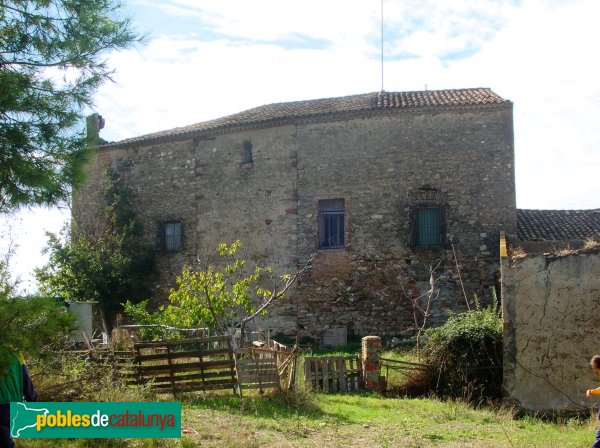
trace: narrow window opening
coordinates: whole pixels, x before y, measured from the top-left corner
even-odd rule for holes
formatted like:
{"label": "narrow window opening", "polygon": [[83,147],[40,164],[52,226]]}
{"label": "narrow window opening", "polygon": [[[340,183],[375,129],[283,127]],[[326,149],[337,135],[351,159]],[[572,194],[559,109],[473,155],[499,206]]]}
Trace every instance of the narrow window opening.
{"label": "narrow window opening", "polygon": [[344,207],[344,199],[334,199],[330,200],[319,200],[319,212],[318,216],[319,226],[319,248],[326,249],[342,248],[345,246],[344,227],[345,210]]}
{"label": "narrow window opening", "polygon": [[253,163],[252,144],[249,140],[245,140],[242,145],[242,159],[241,164],[245,166],[254,164]]}
{"label": "narrow window opening", "polygon": [[444,245],[446,241],[446,228],[445,195],[439,190],[426,186],[413,192],[414,200],[412,211],[412,243],[413,247],[439,247]]}

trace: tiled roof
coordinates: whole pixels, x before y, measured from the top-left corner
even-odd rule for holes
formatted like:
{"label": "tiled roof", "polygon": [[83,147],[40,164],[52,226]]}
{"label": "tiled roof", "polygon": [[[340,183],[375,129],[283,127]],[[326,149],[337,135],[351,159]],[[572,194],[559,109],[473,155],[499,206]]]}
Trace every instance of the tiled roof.
{"label": "tiled roof", "polygon": [[555,241],[578,240],[585,240],[594,236],[600,238],[600,209],[582,210],[541,210],[517,209],[518,239],[522,241]]}
{"label": "tiled roof", "polygon": [[314,119],[348,115],[366,112],[379,112],[404,111],[437,108],[468,107],[510,104],[510,100],[505,100],[487,88],[474,88],[472,89],[440,90],[407,92],[379,92],[332,98],[269,104],[224,117],[187,126],[137,137],[110,144],[104,146],[122,145],[196,134],[214,134],[251,127],[265,127],[283,124],[305,119]]}

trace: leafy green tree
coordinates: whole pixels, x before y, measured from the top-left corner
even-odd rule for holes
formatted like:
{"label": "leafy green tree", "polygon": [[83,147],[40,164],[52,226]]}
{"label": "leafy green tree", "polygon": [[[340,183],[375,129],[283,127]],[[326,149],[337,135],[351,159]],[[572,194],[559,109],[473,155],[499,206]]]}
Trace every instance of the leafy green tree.
{"label": "leafy green tree", "polygon": [[13,224],[8,222],[3,223],[4,228],[0,229],[0,241],[2,241],[2,248],[0,251],[0,297],[12,297],[15,293],[20,282],[19,278],[13,278],[10,269],[10,263],[12,258],[15,254],[17,247],[14,241],[13,232]]}
{"label": "leafy green tree", "polygon": [[108,179],[104,193],[104,202],[94,220],[95,225],[94,230],[82,222],[75,221],[70,229],[64,229],[62,236],[49,233],[47,250],[50,254],[48,264],[34,272],[42,289],[46,294],[67,299],[84,301],[93,300],[98,301],[109,326],[117,312],[121,311],[121,303],[127,299],[137,302],[149,294],[144,280],[152,273],[154,266],[154,249],[141,239],[142,227],[135,219],[132,206],[134,196],[132,191],[115,172],[108,171]]}
{"label": "leafy green tree", "polygon": [[130,21],[119,16],[120,4],[118,0],[2,0],[0,6],[0,104],[0,213],[23,206],[42,204],[54,204],[68,197],[70,185],[77,185],[82,179],[82,168],[89,152],[85,133],[78,127],[82,122],[84,108],[92,105],[93,95],[101,84],[110,78],[112,72],[106,61],[101,59],[108,51],[128,48],[140,39],[132,29]]}
{"label": "leafy green tree", "polygon": [[221,243],[217,250],[218,259],[216,264],[207,263],[197,269],[186,266],[176,280],[177,288],[171,290],[168,305],[161,307],[157,313],[151,314],[144,310],[144,303],[137,305],[125,303],[125,312],[141,323],[150,324],[158,324],[182,328],[200,328],[207,327],[221,333],[230,333],[233,328],[241,328],[242,344],[245,326],[258,316],[266,313],[268,309],[285,295],[288,290],[300,276],[310,268],[312,259],[301,269],[293,274],[275,275],[270,267],[250,266],[247,260],[239,257],[238,252],[241,246],[239,241],[231,244]]}
{"label": "leafy green tree", "polygon": [[0,328],[2,328],[2,336],[0,340],[0,374],[6,365],[6,357],[1,354],[7,349],[25,355],[27,359],[35,358],[48,353],[60,344],[65,342],[66,338],[76,330],[76,315],[67,312],[66,308],[54,300],[48,298],[34,297],[16,297],[16,284],[10,273],[10,263],[14,248],[10,244],[0,255]]}
{"label": "leafy green tree", "polygon": [[45,297],[8,297],[0,292],[0,326],[3,330],[0,346],[7,348],[17,353],[21,352],[28,358],[47,354],[67,341],[67,337],[77,331],[77,319],[75,315],[68,312],[61,302]]}

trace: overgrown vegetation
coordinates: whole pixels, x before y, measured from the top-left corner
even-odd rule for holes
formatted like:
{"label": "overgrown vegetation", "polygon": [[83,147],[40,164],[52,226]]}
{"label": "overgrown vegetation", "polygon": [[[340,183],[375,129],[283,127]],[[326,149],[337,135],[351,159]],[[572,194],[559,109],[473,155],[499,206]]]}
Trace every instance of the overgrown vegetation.
{"label": "overgrown vegetation", "polygon": [[127,384],[126,380],[121,371],[115,368],[112,359],[96,360],[78,355],[74,353],[57,351],[52,358],[36,359],[30,366],[33,381],[38,392],[40,401],[58,401],[73,402],[88,401],[95,402],[114,401],[118,402],[137,401],[152,401],[156,399],[149,387]]}
{"label": "overgrown vegetation", "polygon": [[40,356],[49,353],[66,342],[66,338],[76,330],[75,316],[67,311],[63,305],[52,299],[40,297],[19,298],[0,296],[0,328],[2,328],[2,338],[0,344],[16,352],[22,352],[27,358]]}
{"label": "overgrown vegetation", "polygon": [[453,396],[473,400],[501,397],[503,344],[502,343],[502,321],[499,308],[492,306],[481,309],[476,299],[476,309],[464,313],[452,315],[444,325],[428,330],[429,339],[424,349],[425,361],[440,370],[441,390]]}
{"label": "overgrown vegetation", "polygon": [[[49,354],[58,347],[62,345],[66,340],[76,329],[75,316],[67,311],[62,304],[50,298],[38,297],[28,297],[24,298],[16,296],[16,283],[12,278],[10,272],[10,260],[13,253],[13,248],[9,247],[6,252],[0,256],[0,326],[2,333],[0,340],[0,346],[13,352],[23,354],[27,360],[42,357]],[[0,371],[3,370],[6,360],[0,359]]]}
{"label": "overgrown vegetation", "polygon": [[[216,264],[208,260],[198,262],[198,266],[194,268],[186,266],[176,280],[177,288],[171,290],[169,297],[169,304],[160,308],[156,313],[150,313],[147,309],[147,301],[136,304],[129,301],[124,304],[125,313],[135,319],[136,323],[146,325],[158,325],[185,328],[207,328],[222,334],[230,334],[235,326],[240,329],[243,341],[245,326],[258,316],[266,313],[269,307],[282,298],[298,277],[307,269],[308,265],[294,274],[275,275],[270,267],[251,266],[249,261],[239,256],[238,251],[241,246],[240,241],[230,244],[222,243],[218,245]],[[157,337],[160,333],[147,328],[145,336]]]}
{"label": "overgrown vegetation", "polygon": [[133,206],[134,193],[123,181],[116,172],[109,170],[99,209],[93,220],[86,222],[75,219],[70,228],[64,228],[61,236],[48,233],[48,241],[49,263],[34,272],[43,292],[48,295],[75,301],[98,300],[109,327],[115,315],[121,310],[121,304],[126,298],[136,303],[148,295],[148,290],[144,281],[152,272],[154,267],[154,248],[142,241],[142,226],[136,221]]}
{"label": "overgrown vegetation", "polygon": [[370,394],[312,394],[302,392],[246,396],[242,399],[230,395],[204,394],[194,397],[184,397],[183,410],[183,438],[179,440],[43,440],[43,444],[33,439],[20,441],[20,448],[57,447],[66,448],[99,447],[171,447],[234,448],[259,447],[264,448],[295,447],[299,448],[368,447],[396,447],[423,448],[433,446],[443,448],[476,447],[480,448],[581,447],[590,445],[597,425],[595,418],[558,418],[552,421],[530,417],[516,418],[511,409],[485,407],[475,408],[461,400],[413,399],[392,399]]}

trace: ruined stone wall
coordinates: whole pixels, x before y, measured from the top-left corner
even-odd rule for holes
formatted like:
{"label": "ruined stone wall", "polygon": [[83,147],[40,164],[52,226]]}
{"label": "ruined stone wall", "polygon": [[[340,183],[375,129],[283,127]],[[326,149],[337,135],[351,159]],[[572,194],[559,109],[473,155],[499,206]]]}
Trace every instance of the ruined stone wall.
{"label": "ruined stone wall", "polygon": [[600,354],[597,335],[600,310],[600,249],[591,249],[561,256],[548,254],[531,256],[512,261],[508,259],[503,259],[504,321],[504,385],[506,400],[530,410],[579,410],[583,407],[589,407],[596,401],[585,397],[585,390],[597,387],[597,378],[589,366],[589,361],[593,355]]}
{"label": "ruined stone wall", "polygon": [[[248,130],[156,143],[141,143],[103,149],[89,169],[95,174],[108,165],[116,166],[138,194],[138,212],[149,242],[156,241],[159,221],[182,220],[184,228],[184,249],[176,252],[157,251],[157,275],[152,280],[156,300],[164,300],[183,264],[205,259],[218,243],[239,239],[257,261],[272,265],[276,272],[293,272],[317,250],[319,200],[344,199],[345,247],[319,251],[311,274],[299,283],[285,303],[272,314],[268,324],[274,332],[318,336],[323,329],[345,327],[350,334],[395,335],[414,325],[411,299],[424,293],[429,287],[429,266],[435,267],[436,292],[429,324],[443,323],[449,310],[463,309],[465,301],[454,260],[453,241],[467,296],[472,302],[474,292],[488,297],[498,269],[498,235],[501,229],[510,234],[516,233],[512,110],[511,105],[491,108],[384,114]],[[445,232],[450,238],[439,248],[417,248],[411,240],[415,202],[423,192],[433,192],[444,209]],[[90,200],[97,174],[80,194],[83,203]],[[244,142],[252,144],[252,163],[243,163]]]}

